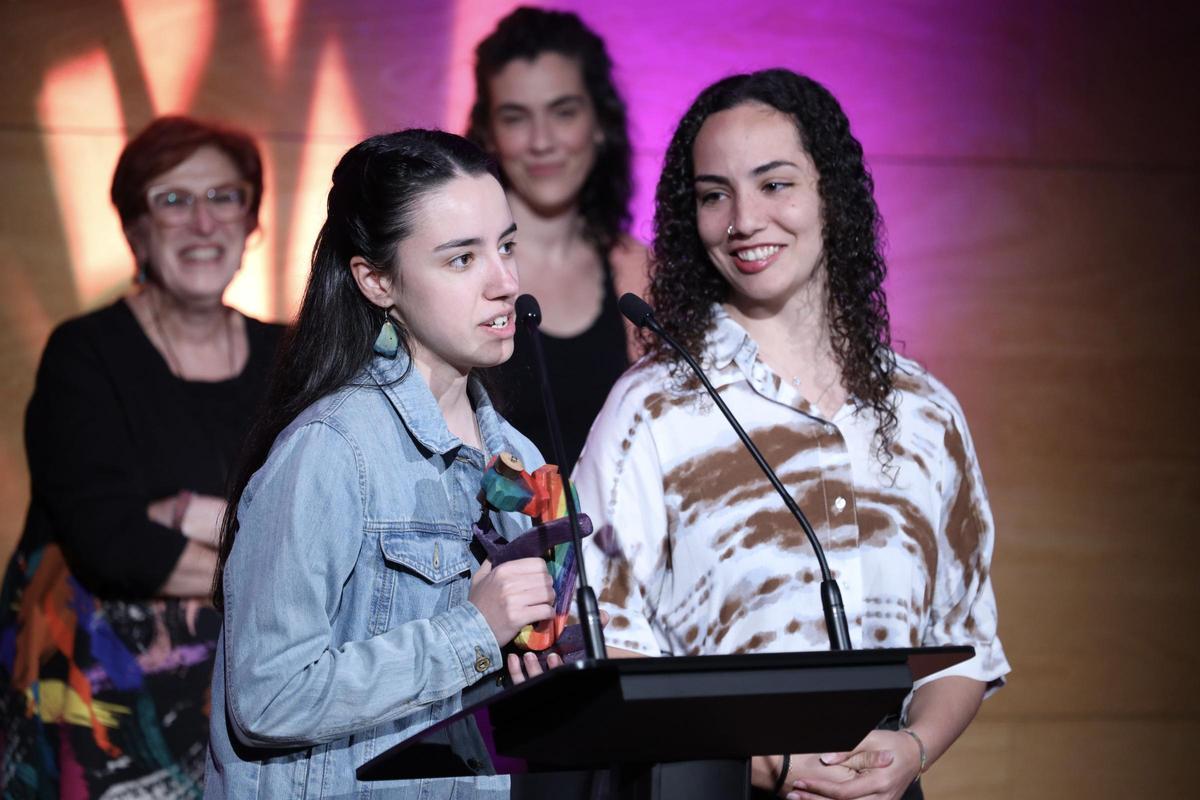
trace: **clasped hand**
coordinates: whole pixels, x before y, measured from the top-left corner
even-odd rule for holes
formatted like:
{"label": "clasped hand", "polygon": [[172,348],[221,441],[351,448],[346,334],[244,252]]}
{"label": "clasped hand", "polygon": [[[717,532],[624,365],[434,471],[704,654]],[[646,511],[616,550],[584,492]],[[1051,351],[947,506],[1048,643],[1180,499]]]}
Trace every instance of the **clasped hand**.
{"label": "clasped hand", "polygon": [[919,748],[910,736],[896,731],[874,730],[853,751],[819,756],[809,755],[794,757],[784,793],[788,800],[896,800],[902,796],[918,775],[920,766]]}

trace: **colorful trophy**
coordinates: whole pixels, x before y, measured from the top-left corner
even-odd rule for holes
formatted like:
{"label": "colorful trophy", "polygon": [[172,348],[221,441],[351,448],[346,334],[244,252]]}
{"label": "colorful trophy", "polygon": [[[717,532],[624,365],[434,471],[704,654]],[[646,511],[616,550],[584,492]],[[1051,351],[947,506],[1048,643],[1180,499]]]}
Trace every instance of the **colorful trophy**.
{"label": "colorful trophy", "polygon": [[[523,513],[531,517],[536,526],[511,542],[507,542],[492,528],[485,514],[488,530],[476,526],[475,536],[494,565],[521,558],[539,556],[545,558],[555,589],[555,617],[523,628],[513,642],[518,649],[537,652],[541,661],[548,652],[556,652],[566,660],[583,657],[582,636],[578,625],[566,625],[572,609],[577,570],[566,504],[565,488],[557,467],[549,463],[528,474],[520,459],[505,451],[492,459],[482,477],[482,499],[490,507],[500,511]],[[584,537],[592,533],[591,520],[584,514],[579,514],[580,536]]]}

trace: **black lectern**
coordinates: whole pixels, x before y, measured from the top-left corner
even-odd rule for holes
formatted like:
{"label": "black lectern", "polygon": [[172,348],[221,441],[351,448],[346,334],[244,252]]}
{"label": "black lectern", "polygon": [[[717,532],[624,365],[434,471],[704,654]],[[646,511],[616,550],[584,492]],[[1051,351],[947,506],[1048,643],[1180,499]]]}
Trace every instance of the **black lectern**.
{"label": "black lectern", "polygon": [[625,798],[735,798],[748,796],[749,757],[762,754],[841,751],[851,749],[886,716],[896,713],[914,681],[972,657],[971,646],[950,647],[582,661],[567,665],[488,698],[387,751],[359,768],[358,778],[371,780],[468,775],[477,772],[444,747],[423,742],[433,732],[473,716],[491,753],[496,773],[507,774],[613,768],[610,796]]}

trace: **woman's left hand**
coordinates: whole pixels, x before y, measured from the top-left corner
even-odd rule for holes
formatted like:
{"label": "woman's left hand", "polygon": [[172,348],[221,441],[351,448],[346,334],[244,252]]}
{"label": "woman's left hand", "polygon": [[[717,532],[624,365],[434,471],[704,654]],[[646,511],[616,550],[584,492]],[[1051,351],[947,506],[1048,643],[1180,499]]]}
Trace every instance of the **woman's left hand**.
{"label": "woman's left hand", "polygon": [[[535,677],[544,673],[535,653],[527,652],[520,656],[514,653],[509,653],[506,660],[506,665],[509,676],[514,685],[522,683],[527,679]],[[553,669],[562,665],[563,661],[557,653],[552,653],[547,656],[547,669]]]}
{"label": "woman's left hand", "polygon": [[[898,800],[916,778],[920,769],[920,749],[914,739],[901,731],[874,730],[870,733],[854,751],[823,756],[820,760],[827,765],[840,764],[854,757],[872,753],[890,752],[892,758],[890,764],[860,771],[858,776],[843,782],[808,779],[795,781],[792,789],[786,795],[789,800]],[[879,758],[877,763],[887,763],[887,758]]]}
{"label": "woman's left hand", "polygon": [[[506,667],[513,685],[520,684],[529,678],[536,677],[544,672],[535,654],[531,652],[527,652],[520,656],[510,652],[506,658]],[[547,656],[547,669],[554,669],[564,663],[561,657],[556,653],[552,653]],[[602,628],[607,626],[609,619],[607,612],[600,610],[600,619]]]}

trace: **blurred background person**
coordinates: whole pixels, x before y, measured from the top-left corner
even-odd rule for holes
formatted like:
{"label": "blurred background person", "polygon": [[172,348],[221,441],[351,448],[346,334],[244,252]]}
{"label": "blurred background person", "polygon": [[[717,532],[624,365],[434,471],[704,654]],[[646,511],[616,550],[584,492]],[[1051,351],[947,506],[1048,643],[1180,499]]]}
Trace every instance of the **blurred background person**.
{"label": "blurred background person", "polygon": [[202,790],[209,707],[209,682],[220,619],[209,603],[226,485],[261,396],[282,328],[250,318],[223,304],[222,296],[240,267],[248,236],[257,228],[263,183],[262,164],[257,144],[243,132],[182,117],[157,118],[125,146],[118,162],[110,191],[137,268],[133,291],[110,305],[61,324],[52,334],[43,355],[27,411],[25,436],[32,497],[23,536],[7,568],[0,605],[0,717],[3,727],[0,785],[6,797],[92,797],[133,792],[146,796],[195,796]]}
{"label": "blurred background person", "polygon": [[[521,286],[539,299],[543,317],[541,329],[550,380],[557,398],[567,469],[576,461],[591,424],[611,387],[636,352],[632,329],[627,331],[615,301],[626,290],[643,295],[647,281],[647,252],[627,232],[632,185],[631,156],[625,105],[612,79],[612,65],[603,41],[573,13],[521,7],[502,19],[476,49],[475,94],[467,136],[497,159],[521,240]],[[501,404],[513,425],[530,437],[549,460],[554,460],[530,347],[519,335],[514,358],[494,371]]]}

